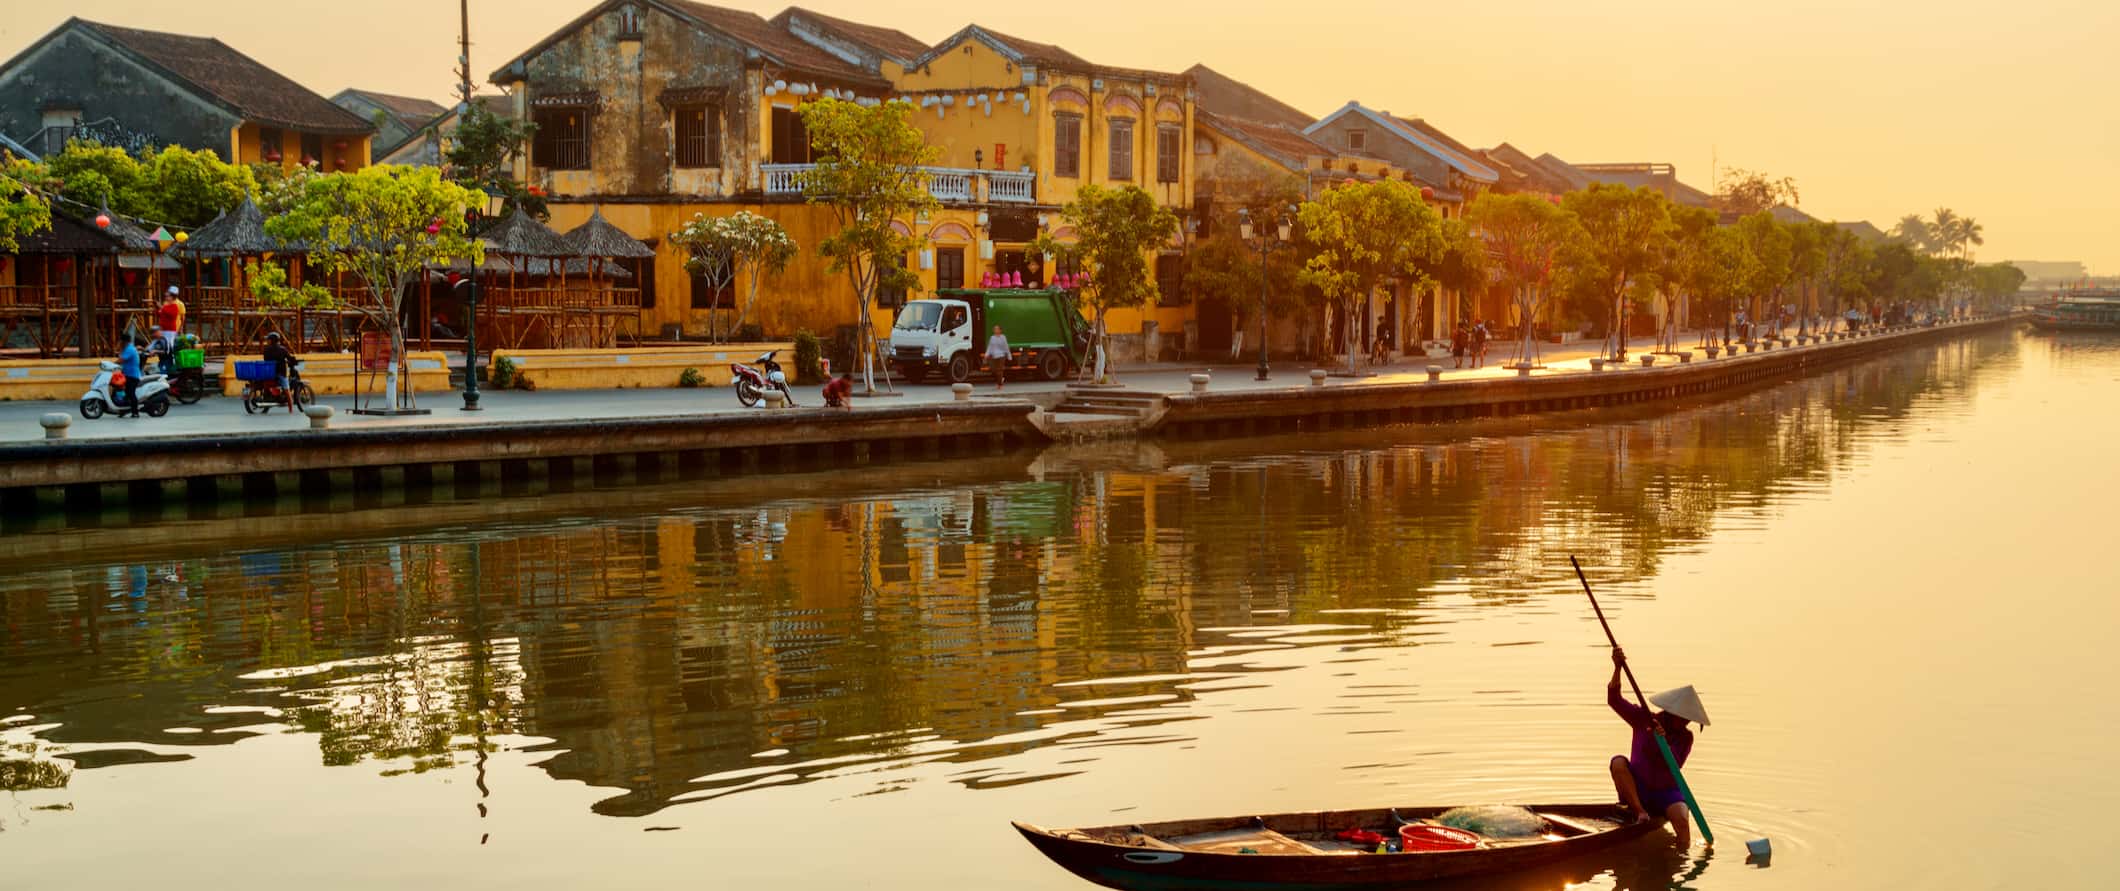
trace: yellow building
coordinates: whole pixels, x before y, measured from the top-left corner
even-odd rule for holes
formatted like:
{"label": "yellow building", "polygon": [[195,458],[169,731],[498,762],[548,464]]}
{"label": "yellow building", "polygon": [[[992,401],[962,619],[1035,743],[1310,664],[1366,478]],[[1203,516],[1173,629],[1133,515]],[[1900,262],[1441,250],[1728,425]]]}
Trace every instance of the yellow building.
{"label": "yellow building", "polygon": [[[987,274],[1020,273],[1026,281],[1048,280],[1055,271],[1024,248],[1042,232],[1068,237],[1057,213],[1083,183],[1141,186],[1174,211],[1188,212],[1192,201],[1192,96],[1184,75],[1099,66],[1056,48],[969,26],[932,48],[901,32],[790,9],[773,18],[677,0],[607,0],[509,62],[491,79],[511,93],[517,114],[539,124],[535,144],[516,172],[521,180],[547,191],[554,229],[568,230],[597,208],[614,224],[657,249],[657,260],[635,265],[644,295],[643,331],[700,333],[727,305],[693,279],[667,237],[695,213],[718,215],[750,210],[781,221],[804,251],[800,260],[764,285],[753,321],[774,335],[805,329],[825,334],[855,322],[854,296],[844,275],[832,275],[814,249],[835,226],[830,210],[805,203],[799,175],[812,161],[797,109],[821,96],[871,103],[905,101],[940,156],[925,173],[940,210],[896,224],[920,246],[906,261],[927,289],[978,286]],[[1121,358],[1139,358],[1179,347],[1192,311],[1184,305],[1178,253],[1183,242],[1177,239],[1156,263],[1166,289],[1163,305],[1111,314]],[[908,295],[886,294],[877,299],[883,325]]]}

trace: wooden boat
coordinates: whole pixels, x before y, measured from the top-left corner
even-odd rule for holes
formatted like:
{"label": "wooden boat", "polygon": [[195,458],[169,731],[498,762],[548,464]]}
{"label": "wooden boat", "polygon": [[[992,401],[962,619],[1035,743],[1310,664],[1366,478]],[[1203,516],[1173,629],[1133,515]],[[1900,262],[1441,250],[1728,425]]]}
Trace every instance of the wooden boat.
{"label": "wooden boat", "polygon": [[2028,319],[2030,326],[2035,330],[2045,332],[2120,332],[2120,289],[2075,291],[2034,308]]}
{"label": "wooden boat", "polygon": [[1527,838],[1482,840],[1476,849],[1383,853],[1335,838],[1348,828],[1362,828],[1396,839],[1400,826],[1432,819],[1449,808],[1404,808],[1295,813],[1072,829],[1046,829],[1018,822],[1013,826],[1047,857],[1084,879],[1107,887],[1137,891],[1172,889],[1270,889],[1274,891],[1372,889],[1501,873],[1553,862],[1624,843],[1656,830],[1660,824],[1632,822],[1620,806],[1604,804],[1528,806],[1545,822],[1543,834]]}

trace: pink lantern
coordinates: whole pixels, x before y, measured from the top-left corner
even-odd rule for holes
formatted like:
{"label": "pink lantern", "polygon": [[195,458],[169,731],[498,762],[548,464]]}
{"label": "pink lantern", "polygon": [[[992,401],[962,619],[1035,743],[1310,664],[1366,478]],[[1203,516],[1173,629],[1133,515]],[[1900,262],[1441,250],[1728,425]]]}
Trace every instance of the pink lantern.
{"label": "pink lantern", "polygon": [[430,222],[426,228],[427,233],[431,235],[439,234],[441,230],[441,221],[437,219]]}

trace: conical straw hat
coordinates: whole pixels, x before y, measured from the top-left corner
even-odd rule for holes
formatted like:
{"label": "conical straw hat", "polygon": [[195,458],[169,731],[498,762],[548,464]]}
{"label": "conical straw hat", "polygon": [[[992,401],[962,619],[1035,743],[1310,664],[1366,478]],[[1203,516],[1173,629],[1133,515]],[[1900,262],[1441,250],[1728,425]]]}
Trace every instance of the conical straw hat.
{"label": "conical straw hat", "polygon": [[1707,713],[1693,686],[1688,685],[1682,687],[1660,692],[1649,697],[1650,703],[1663,710],[1704,726],[1710,723]]}

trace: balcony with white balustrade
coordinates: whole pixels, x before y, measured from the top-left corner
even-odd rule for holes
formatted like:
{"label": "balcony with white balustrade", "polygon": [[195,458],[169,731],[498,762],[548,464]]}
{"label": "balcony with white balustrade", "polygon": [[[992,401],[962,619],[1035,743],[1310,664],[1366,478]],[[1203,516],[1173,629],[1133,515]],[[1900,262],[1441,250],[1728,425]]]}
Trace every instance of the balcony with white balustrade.
{"label": "balcony with white balustrade", "polygon": [[[1035,173],[937,167],[921,167],[921,171],[926,174],[929,192],[938,200],[948,204],[1032,204],[1036,202]],[[770,198],[799,196],[803,194],[802,174],[815,168],[815,164],[761,164],[765,195]]]}

